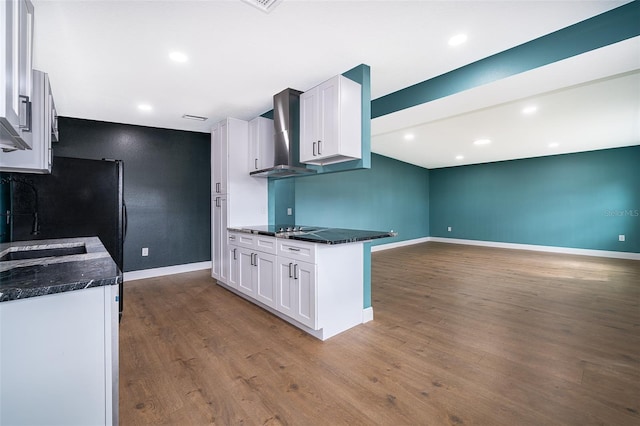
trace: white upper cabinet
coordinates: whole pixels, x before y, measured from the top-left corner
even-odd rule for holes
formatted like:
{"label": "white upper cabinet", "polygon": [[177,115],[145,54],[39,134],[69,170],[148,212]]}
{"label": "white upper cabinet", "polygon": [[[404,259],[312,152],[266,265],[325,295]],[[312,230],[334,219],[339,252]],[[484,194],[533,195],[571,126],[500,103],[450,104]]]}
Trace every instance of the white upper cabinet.
{"label": "white upper cabinet", "polygon": [[0,162],[0,171],[7,172],[38,173],[50,173],[52,161],[52,142],[57,140],[57,119],[55,106],[47,74],[33,69],[32,112],[33,127],[32,132],[32,150],[15,150],[3,153]]}
{"label": "white upper cabinet", "polygon": [[309,164],[324,165],[353,160],[361,158],[362,135],[362,116],[361,85],[343,76],[339,75],[302,94],[300,98],[300,162]]}
{"label": "white upper cabinet", "polygon": [[24,149],[32,149],[32,139],[31,127],[32,120],[31,107],[32,85],[33,26],[34,8],[29,0],[8,0],[0,3],[0,21],[6,29],[0,31],[0,43],[2,50],[0,56],[0,81],[4,82],[0,87],[0,146],[3,150]]}
{"label": "white upper cabinet", "polygon": [[274,166],[274,125],[273,120],[263,117],[257,117],[249,122],[249,170],[250,172],[267,168]]}

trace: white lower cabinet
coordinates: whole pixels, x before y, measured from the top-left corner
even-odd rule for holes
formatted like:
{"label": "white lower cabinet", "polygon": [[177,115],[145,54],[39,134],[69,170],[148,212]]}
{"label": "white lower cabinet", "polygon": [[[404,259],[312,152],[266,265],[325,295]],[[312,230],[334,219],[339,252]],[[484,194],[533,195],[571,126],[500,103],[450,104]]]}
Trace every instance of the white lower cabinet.
{"label": "white lower cabinet", "polygon": [[316,304],[317,300],[316,289],[316,265],[294,259],[283,257],[278,257],[278,270],[276,292],[277,290],[276,308],[278,311],[315,330],[317,329]]}
{"label": "white lower cabinet", "polygon": [[229,231],[229,280],[224,284],[244,297],[257,302],[264,308],[318,338],[324,340],[363,322],[363,251],[361,243],[333,245],[312,243]]}
{"label": "white lower cabinet", "polygon": [[230,267],[237,278],[235,287],[241,292],[254,299],[270,307],[275,307],[276,263],[276,255],[256,249],[261,247],[267,250],[275,250],[275,243],[273,238],[248,236],[241,234],[230,233],[229,239],[230,255]]}
{"label": "white lower cabinet", "polygon": [[118,425],[118,286],[114,285],[66,292],[4,302],[0,304],[0,425]]}

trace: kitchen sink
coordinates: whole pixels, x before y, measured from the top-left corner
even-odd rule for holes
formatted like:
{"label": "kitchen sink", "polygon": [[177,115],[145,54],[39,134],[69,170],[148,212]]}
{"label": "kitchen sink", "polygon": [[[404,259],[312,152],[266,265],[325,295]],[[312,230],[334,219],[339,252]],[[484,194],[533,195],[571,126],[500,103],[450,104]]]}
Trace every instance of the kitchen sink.
{"label": "kitchen sink", "polygon": [[55,257],[72,255],[83,254],[87,253],[85,245],[77,245],[73,246],[26,250],[22,250],[10,251],[4,254],[0,259],[0,261],[9,261],[50,257]]}

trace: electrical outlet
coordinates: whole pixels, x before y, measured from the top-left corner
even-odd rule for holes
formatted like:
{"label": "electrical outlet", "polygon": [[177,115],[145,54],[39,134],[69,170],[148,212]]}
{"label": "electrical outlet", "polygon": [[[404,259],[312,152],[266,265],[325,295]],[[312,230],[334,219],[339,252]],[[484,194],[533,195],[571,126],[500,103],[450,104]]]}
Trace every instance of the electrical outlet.
{"label": "electrical outlet", "polygon": [[291,216],[292,214],[292,208],[287,208],[287,215]]}
{"label": "electrical outlet", "polygon": [[449,231],[447,232],[451,232],[452,231],[452,227],[450,225],[447,230]]}
{"label": "electrical outlet", "polygon": [[142,248],[142,256],[146,256],[145,257],[149,255],[149,249],[147,247],[143,247],[145,248]]}
{"label": "electrical outlet", "polygon": [[624,242],[625,240],[625,235],[621,234],[618,236],[618,240],[621,242]]}

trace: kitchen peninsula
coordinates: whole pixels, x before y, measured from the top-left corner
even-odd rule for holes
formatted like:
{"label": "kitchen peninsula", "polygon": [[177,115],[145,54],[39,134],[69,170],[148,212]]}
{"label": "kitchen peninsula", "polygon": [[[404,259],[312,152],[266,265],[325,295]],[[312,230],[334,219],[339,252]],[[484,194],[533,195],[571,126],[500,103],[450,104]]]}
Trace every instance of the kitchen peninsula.
{"label": "kitchen peninsula", "polygon": [[118,285],[123,281],[119,269],[97,237],[14,242],[0,244],[0,424],[118,424]]}
{"label": "kitchen peninsula", "polygon": [[228,228],[228,255],[223,263],[229,267],[224,275],[227,279],[218,279],[219,284],[318,338],[324,340],[366,321],[363,306],[363,243],[375,239],[395,236],[392,232],[369,231],[308,226],[274,225],[270,226],[248,226]]}

